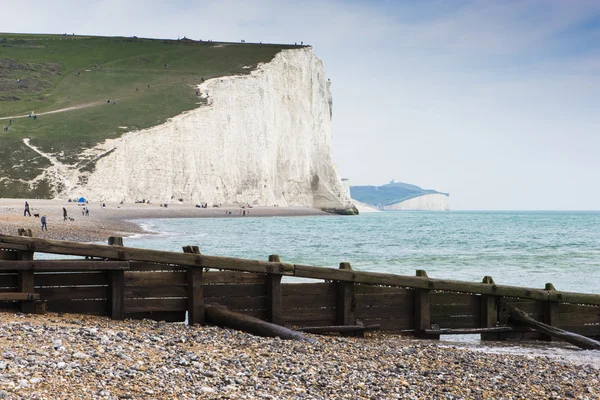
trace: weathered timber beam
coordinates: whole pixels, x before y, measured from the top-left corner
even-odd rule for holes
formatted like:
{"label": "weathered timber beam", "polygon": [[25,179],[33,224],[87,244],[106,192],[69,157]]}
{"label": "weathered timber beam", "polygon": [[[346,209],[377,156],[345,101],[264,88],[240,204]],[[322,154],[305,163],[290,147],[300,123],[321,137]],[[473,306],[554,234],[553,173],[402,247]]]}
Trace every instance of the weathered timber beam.
{"label": "weathered timber beam", "polygon": [[12,292],[8,293],[0,293],[0,301],[18,301],[35,300],[39,300],[40,296],[40,295],[36,293],[15,292]]}
{"label": "weathered timber beam", "polygon": [[140,261],[218,269],[222,269],[260,273],[271,273],[285,275],[293,275],[294,269],[292,264],[263,261],[211,256],[189,253],[181,253],[116,246],[112,246],[45,239],[14,236],[0,234],[0,248],[33,251],[47,253],[88,256],[121,260]]}
{"label": "weathered timber beam", "polygon": [[[318,279],[346,281],[365,284],[408,287],[413,288],[469,293],[484,294],[541,300],[547,300],[549,296],[548,290],[526,288],[513,286],[466,282],[453,280],[449,280],[433,279],[428,277],[410,276],[351,270],[346,270],[300,265],[294,265],[295,269],[295,276]],[[596,296],[595,300],[600,304],[600,296]]]}
{"label": "weathered timber beam", "polygon": [[381,327],[379,324],[367,325],[369,326],[361,325],[347,325],[325,326],[307,327],[297,328],[298,331],[302,332],[320,334],[318,333],[340,332],[340,333],[347,332],[357,332],[371,330],[377,330]]}
{"label": "weathered timber beam", "polygon": [[516,332],[531,331],[531,329],[524,327],[516,327],[504,326],[502,327],[474,328],[438,329],[426,329],[423,331],[427,334],[435,334],[439,335],[448,334],[480,334],[493,333]]}
{"label": "weathered timber beam", "polygon": [[513,308],[510,312],[510,322],[527,326],[535,330],[554,337],[561,339],[581,348],[589,350],[600,350],[600,342],[581,335],[551,326],[538,321],[537,321],[518,308]]}
{"label": "weathered timber beam", "polygon": [[232,311],[222,305],[206,304],[204,309],[205,311],[205,318],[207,322],[223,327],[227,327],[257,335],[267,337],[279,337],[283,339],[289,339],[313,343],[316,343],[316,340],[305,336],[298,332],[257,318]]}
{"label": "weathered timber beam", "polygon": [[38,260],[34,261],[8,260],[0,260],[0,271],[17,271],[30,270],[43,272],[62,271],[88,271],[111,270],[129,270],[129,261],[113,261],[91,260]]}

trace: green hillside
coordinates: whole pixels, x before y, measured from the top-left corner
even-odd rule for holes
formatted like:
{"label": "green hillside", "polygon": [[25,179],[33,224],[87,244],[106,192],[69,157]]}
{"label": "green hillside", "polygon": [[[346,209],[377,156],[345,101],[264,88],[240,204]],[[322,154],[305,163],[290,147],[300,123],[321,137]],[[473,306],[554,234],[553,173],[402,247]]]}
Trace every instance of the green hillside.
{"label": "green hillside", "polygon": [[[8,126],[8,131],[0,130],[0,197],[48,197],[53,195],[53,189],[46,180],[39,180],[39,173],[51,163],[23,143],[23,138],[30,138],[30,144],[43,152],[52,154],[59,162],[87,169],[93,168],[93,163],[81,155],[82,151],[110,138],[118,137],[128,130],[145,128],[161,124],[169,118],[202,105],[201,99],[196,96],[196,86],[203,79],[236,74],[249,74],[260,62],[269,62],[280,50],[296,46],[257,44],[205,42],[187,40],[166,40],[112,37],[6,34],[0,34],[0,127]],[[71,110],[44,115],[45,112],[67,109]],[[36,119],[27,116],[33,112],[37,115]]]}
{"label": "green hillside", "polygon": [[443,193],[433,190],[426,190],[414,185],[399,182],[379,186],[350,186],[350,192],[352,198],[366,204],[374,206],[386,206],[394,204],[420,196],[427,194],[443,194],[448,196],[448,193]]}

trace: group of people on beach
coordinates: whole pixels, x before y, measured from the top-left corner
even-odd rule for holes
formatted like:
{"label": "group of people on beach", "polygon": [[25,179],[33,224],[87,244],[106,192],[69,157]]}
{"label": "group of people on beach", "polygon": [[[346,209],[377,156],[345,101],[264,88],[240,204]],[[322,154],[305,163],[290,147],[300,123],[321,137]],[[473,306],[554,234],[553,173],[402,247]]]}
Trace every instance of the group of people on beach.
{"label": "group of people on beach", "polygon": [[[42,215],[40,219],[42,232],[44,230],[48,231],[46,215]],[[23,216],[27,216],[31,217],[30,207],[27,201],[25,201],[24,209],[24,213]],[[34,213],[34,217],[39,217],[39,214]]]}
{"label": "group of people on beach", "polygon": [[[39,213],[34,213],[33,216],[40,218],[41,226],[41,231],[48,231],[47,224],[47,219],[46,215],[41,215],[41,217]],[[24,211],[23,216],[27,216],[32,217],[31,210],[29,203],[26,200],[24,206]],[[73,221],[73,218],[68,217],[68,213],[66,208],[62,207],[63,216],[63,220],[65,221],[69,220]],[[85,206],[82,210],[82,215],[89,216],[89,208]]]}

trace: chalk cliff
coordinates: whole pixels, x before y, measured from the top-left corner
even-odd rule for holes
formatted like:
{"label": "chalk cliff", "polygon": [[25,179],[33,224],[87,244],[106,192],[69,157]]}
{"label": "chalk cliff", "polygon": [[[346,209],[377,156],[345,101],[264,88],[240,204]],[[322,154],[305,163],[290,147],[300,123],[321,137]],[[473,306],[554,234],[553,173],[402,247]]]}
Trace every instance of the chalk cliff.
{"label": "chalk cliff", "polygon": [[106,155],[97,159],[95,170],[84,174],[79,185],[68,192],[69,197],[82,195],[97,201],[132,201],[144,199],[156,202],[164,202],[180,198],[187,202],[215,204],[220,203],[234,203],[273,206],[306,206],[335,211],[354,210],[331,161],[331,133],[332,99],[323,64],[312,52],[311,47],[280,51],[270,63],[261,65],[249,75],[217,78],[203,83],[198,87],[207,104],[178,116],[157,127],[128,133],[117,139],[107,141],[95,150]]}
{"label": "chalk cliff", "polygon": [[395,204],[389,205],[383,207],[384,210],[413,210],[436,211],[447,211],[450,209],[449,202],[449,195],[437,193],[435,194],[427,194],[409,199]]}

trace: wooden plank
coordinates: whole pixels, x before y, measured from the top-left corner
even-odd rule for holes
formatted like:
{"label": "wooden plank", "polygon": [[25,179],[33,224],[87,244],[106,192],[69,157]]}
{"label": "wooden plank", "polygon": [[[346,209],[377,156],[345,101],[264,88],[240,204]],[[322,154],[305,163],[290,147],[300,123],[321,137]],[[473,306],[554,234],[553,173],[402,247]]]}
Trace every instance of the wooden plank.
{"label": "wooden plank", "polygon": [[[18,292],[33,293],[34,291],[34,273],[30,270],[25,271],[18,271]],[[24,313],[35,313],[35,305],[34,301],[30,300],[25,301],[21,301],[20,310]],[[33,260],[33,251],[20,251],[17,255],[18,260],[27,262]]]}
{"label": "wooden plank", "polygon": [[563,303],[558,303],[558,311],[561,315],[564,314],[570,314],[584,312],[600,312],[600,307],[596,306],[586,305],[573,304]]}
{"label": "wooden plank", "polygon": [[[187,270],[187,298],[188,304],[187,308],[188,312],[188,325],[200,324],[204,324],[205,320],[204,314],[205,314],[204,306],[203,283],[202,268],[189,267]],[[186,246],[182,249],[187,253],[200,254],[199,248],[196,246]]]}
{"label": "wooden plank", "polygon": [[199,266],[206,268],[234,270],[259,273],[278,273],[284,275],[294,275],[294,265],[282,263],[271,263],[263,261],[201,255],[124,247],[72,242],[37,238],[29,238],[0,234],[0,247],[18,250],[28,250],[46,253],[76,255],[97,257],[121,260],[156,262],[168,264],[175,264],[194,267]]}
{"label": "wooden plank", "polygon": [[481,313],[481,304],[478,302],[473,304],[452,304],[446,305],[438,304],[430,306],[430,316],[433,317],[444,316],[467,315],[474,315],[480,317]]}
{"label": "wooden plank", "polygon": [[233,297],[256,296],[265,296],[265,285],[261,284],[232,284],[230,285],[204,285],[204,298],[219,297]]}
{"label": "wooden plank", "polygon": [[337,286],[333,283],[284,283],[282,286],[282,296],[297,296],[320,295],[327,295],[336,296],[337,290]]}
{"label": "wooden plank", "polygon": [[371,294],[388,294],[392,295],[397,294],[406,293],[410,292],[412,296],[412,289],[400,287],[384,286],[373,285],[359,284],[355,284],[355,288],[354,290],[356,295]]}
{"label": "wooden plank", "polygon": [[154,272],[136,272],[126,271],[124,277],[126,286],[136,286],[151,287],[164,286],[187,285],[187,276],[185,271]]}
{"label": "wooden plank", "polygon": [[226,306],[233,311],[252,309],[266,310],[267,302],[266,296],[245,296],[243,297],[233,297],[211,298],[207,298],[205,302],[212,304],[218,304]]}
{"label": "wooden plank", "polygon": [[397,332],[406,331],[414,331],[414,318],[405,318],[383,319],[367,318],[362,320],[361,320],[365,325],[380,324],[380,331],[393,331]]}
{"label": "wooden plank", "polygon": [[244,272],[230,271],[208,271],[203,274],[203,280],[205,284],[231,284],[235,283],[254,284],[264,284],[266,281],[266,276],[268,275],[262,274],[248,273]]}
{"label": "wooden plank", "polygon": [[478,328],[480,324],[480,315],[465,315],[463,316],[448,316],[444,317],[440,316],[434,317],[431,318],[431,324],[437,324],[441,328]]}
{"label": "wooden plank", "polygon": [[596,324],[600,324],[600,310],[588,309],[582,309],[575,313],[561,313],[559,319],[557,326],[564,325],[577,325]]}
{"label": "wooden plank", "polygon": [[414,306],[414,292],[411,288],[410,290],[402,289],[402,292],[394,293],[382,293],[360,294],[355,295],[357,309],[359,307],[370,307],[401,306],[412,309]]}
{"label": "wooden plank", "polygon": [[162,312],[167,311],[187,311],[187,299],[128,299],[125,305],[125,313],[132,313],[143,312],[158,311]]}
{"label": "wooden plank", "polygon": [[114,270],[125,270],[129,269],[129,262],[125,261],[84,260],[22,260],[12,261],[0,260],[0,270],[25,271],[31,270],[36,271],[91,271]]}
{"label": "wooden plank", "polygon": [[3,301],[5,302],[0,302],[0,310],[16,310],[19,308],[20,304],[20,302],[12,301]]}
{"label": "wooden plank", "polygon": [[[282,313],[282,293],[281,282],[282,276],[275,274],[267,274],[265,283],[266,293],[266,321],[279,325],[283,324]],[[275,254],[269,256],[269,262],[280,263],[280,257]]]}
{"label": "wooden plank", "polygon": [[187,267],[179,265],[166,264],[162,263],[155,263],[136,261],[130,261],[130,271],[146,272],[155,271],[176,271],[185,272],[187,269]]}
{"label": "wooden plank", "polygon": [[46,301],[71,300],[105,299],[105,300],[109,298],[109,291],[108,287],[104,286],[93,287],[93,286],[83,286],[79,287],[45,287],[36,289],[36,291],[40,296],[41,299]]}
{"label": "wooden plank", "polygon": [[589,337],[595,338],[597,340],[600,336],[600,323],[595,325],[572,326],[570,325],[561,325],[560,328],[569,331],[582,335]]}
{"label": "wooden plank", "polygon": [[5,293],[0,293],[0,301],[13,301],[34,300],[39,299],[40,297],[39,293],[33,293],[13,292],[3,292]]}
{"label": "wooden plank", "polygon": [[148,312],[130,313],[126,313],[125,317],[129,319],[135,319],[137,320],[148,319],[156,321],[175,322],[182,322],[186,320],[186,311],[167,311],[165,312]]}
{"label": "wooden plank", "polygon": [[155,298],[170,297],[187,298],[188,294],[187,286],[158,286],[154,287],[132,286],[125,286],[125,299],[146,298]]}
{"label": "wooden plank", "polygon": [[17,251],[13,250],[0,249],[0,260],[16,260],[18,259],[18,255]]}
{"label": "wooden plank", "polygon": [[16,273],[0,273],[0,288],[15,288],[15,291],[18,286],[18,278]]}
{"label": "wooden plank", "polygon": [[83,301],[63,300],[46,301],[46,311],[53,312],[76,313],[83,314],[104,315],[108,315],[109,308],[106,300],[87,300]]}
{"label": "wooden plank", "polygon": [[384,319],[405,318],[414,317],[414,308],[409,308],[405,306],[387,306],[385,307],[357,307],[355,311],[355,317],[362,320],[363,319],[380,318]]}
{"label": "wooden plank", "polygon": [[105,273],[100,271],[95,272],[80,272],[58,273],[43,273],[35,272],[34,274],[35,284],[35,288],[49,286],[80,286],[85,285],[104,286],[108,285],[108,279]]}
{"label": "wooden plank", "polygon": [[312,308],[320,308],[324,307],[329,308],[335,308],[337,305],[337,300],[335,296],[331,295],[310,295],[308,296],[286,296],[282,297],[282,309],[287,310],[291,309]]}
{"label": "wooden plank", "polygon": [[444,305],[448,306],[455,305],[471,305],[480,303],[480,295],[458,293],[440,292],[430,292],[430,305]]}
{"label": "wooden plank", "polygon": [[284,322],[295,321],[312,321],[316,322],[312,325],[317,325],[316,321],[329,321],[329,325],[335,324],[336,314],[336,308],[316,308],[314,309],[300,309],[288,310],[288,312],[283,315]]}
{"label": "wooden plank", "polygon": [[320,326],[324,325],[331,324],[331,319],[309,321],[292,321],[294,320],[286,321],[284,322],[284,326],[291,328],[294,328],[307,327],[319,325]]}

